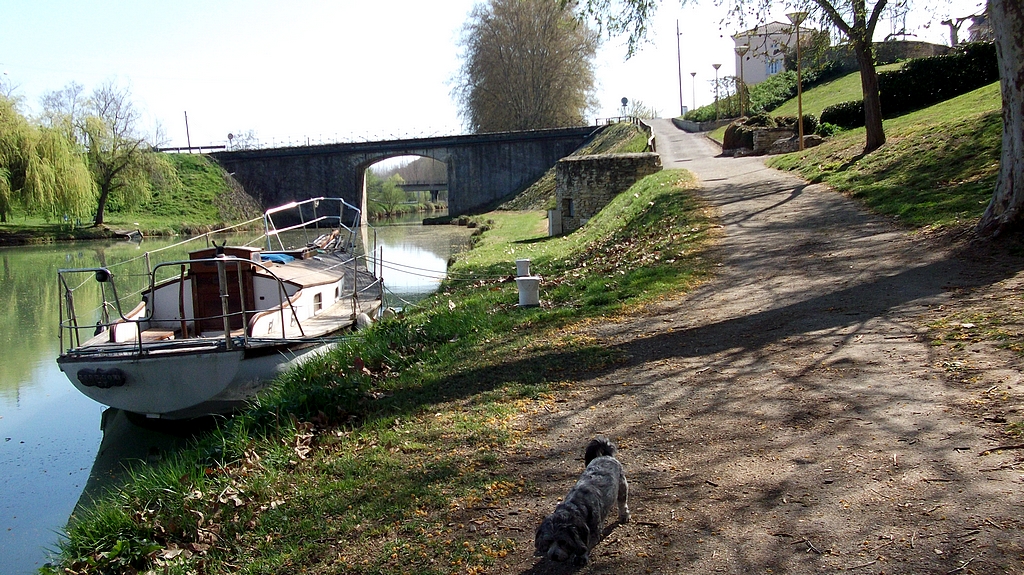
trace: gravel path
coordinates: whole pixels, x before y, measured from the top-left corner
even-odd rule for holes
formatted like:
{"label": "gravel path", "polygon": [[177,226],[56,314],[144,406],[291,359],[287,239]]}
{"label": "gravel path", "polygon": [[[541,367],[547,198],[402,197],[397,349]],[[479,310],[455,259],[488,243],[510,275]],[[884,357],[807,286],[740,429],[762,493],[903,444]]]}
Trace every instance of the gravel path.
{"label": "gravel path", "polygon": [[1013,359],[994,349],[978,348],[970,359],[989,367],[979,378],[951,377],[950,359],[927,338],[926,326],[966,293],[1016,281],[1017,267],[911,235],[831,190],[765,167],[762,158],[719,158],[717,146],[700,136],[677,131],[667,119],[652,122],[664,167],[691,169],[702,181],[701,195],[718,210],[724,234],[715,249],[720,266],[715,278],[688,295],[653,306],[644,317],[586,328],[599,342],[618,352],[622,361],[559,392],[553,407],[521,422],[529,437],[521,451],[508,456],[531,488],[503,510],[488,512],[517,541],[516,552],[495,573],[562,573],[570,570],[531,557],[533,529],[567,491],[582,468],[582,448],[590,437],[601,432],[617,440],[631,486],[632,523],[609,528],[584,573],[985,573],[1024,573],[1024,539],[1021,535],[1024,485],[1018,449],[982,454],[1007,442],[982,418],[992,391],[1014,400],[1024,394],[1024,383]]}

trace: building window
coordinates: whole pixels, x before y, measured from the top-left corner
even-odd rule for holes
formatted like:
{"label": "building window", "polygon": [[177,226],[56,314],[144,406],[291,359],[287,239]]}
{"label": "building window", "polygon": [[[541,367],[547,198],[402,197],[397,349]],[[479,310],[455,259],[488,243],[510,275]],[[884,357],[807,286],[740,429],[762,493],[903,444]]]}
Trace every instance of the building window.
{"label": "building window", "polygon": [[574,204],[572,198],[563,198],[562,203],[562,215],[566,217],[574,217]]}
{"label": "building window", "polygon": [[779,73],[781,70],[782,64],[782,60],[769,60],[766,64],[766,75],[770,76]]}
{"label": "building window", "polygon": [[313,310],[314,314],[320,312],[322,309],[322,293],[315,293],[313,299]]}

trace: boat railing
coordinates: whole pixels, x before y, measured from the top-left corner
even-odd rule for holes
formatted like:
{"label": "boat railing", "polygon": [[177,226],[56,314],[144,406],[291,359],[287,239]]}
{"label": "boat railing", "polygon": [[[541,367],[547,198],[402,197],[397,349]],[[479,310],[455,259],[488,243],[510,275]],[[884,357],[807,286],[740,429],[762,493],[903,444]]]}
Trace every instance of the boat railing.
{"label": "boat railing", "polygon": [[[356,245],[357,231],[362,225],[362,214],[360,209],[341,198],[322,196],[299,201],[294,201],[278,207],[267,210],[264,214],[264,224],[267,250],[273,250],[273,239],[277,238],[279,249],[285,249],[280,237],[285,232],[300,229],[304,231],[317,227],[322,222],[334,222],[339,230],[344,230],[347,236],[343,245],[346,249],[352,249]],[[275,224],[273,216],[282,213],[287,213],[298,219],[298,223],[280,227]],[[354,213],[350,225],[346,225],[344,219],[346,211]],[[314,243],[308,237],[307,244]],[[311,213],[311,217],[307,219],[307,213]],[[320,209],[323,203],[326,209]],[[328,207],[335,206],[333,210]]]}
{"label": "boat railing", "polygon": [[[268,266],[253,260],[224,255],[215,257],[163,262],[155,266],[149,274],[149,288],[142,292],[154,299],[158,287],[178,282],[178,314],[166,317],[157,316],[155,302],[148,301],[145,295],[140,305],[127,314],[123,311],[117,291],[113,273],[107,268],[58,269],[58,279],[61,290],[59,336],[61,350],[82,347],[82,330],[94,330],[93,337],[108,333],[107,341],[116,344],[132,344],[138,354],[142,354],[146,331],[142,326],[179,324],[169,333],[180,330],[183,338],[196,331],[203,322],[222,320],[224,345],[230,350],[235,346],[236,339],[243,345],[248,345],[254,320],[269,314],[280,314],[281,339],[289,339],[287,331],[289,320],[298,330],[300,339],[307,336],[296,306],[296,296],[288,294],[285,281]],[[186,272],[192,265],[213,263],[217,268],[219,297],[221,301],[220,314],[199,314],[189,301],[190,317],[185,311],[185,284],[192,279]],[[74,301],[75,288],[69,281],[78,274],[92,274],[101,286],[101,318],[94,324],[82,325]],[[277,304],[261,309],[247,307],[247,291],[244,272],[256,268],[277,285]],[[338,265],[353,265],[353,284],[350,292],[353,303],[353,319],[358,310],[357,302],[361,294],[378,285],[382,296],[383,290],[379,277],[359,268],[360,256],[352,256]],[[228,279],[229,272],[233,272],[238,282],[237,293],[232,295]],[[161,275],[160,270],[178,268],[177,273]],[[232,318],[241,318],[240,328],[232,328]],[[360,281],[360,277],[370,275],[370,281]],[[231,310],[231,302],[237,303],[237,310]],[[118,335],[127,330],[128,336]],[[168,275],[163,279],[156,279],[162,275]]]}

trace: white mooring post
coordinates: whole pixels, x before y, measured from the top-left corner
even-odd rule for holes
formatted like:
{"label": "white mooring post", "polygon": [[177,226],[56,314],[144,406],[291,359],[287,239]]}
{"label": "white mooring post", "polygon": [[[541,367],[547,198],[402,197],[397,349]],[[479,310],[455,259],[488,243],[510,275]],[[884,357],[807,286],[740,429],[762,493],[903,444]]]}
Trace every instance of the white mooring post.
{"label": "white mooring post", "polygon": [[539,296],[539,286],[541,279],[539,276],[526,276],[524,277],[517,277],[516,281],[519,292],[519,307],[537,307],[540,305]]}
{"label": "white mooring post", "polygon": [[530,276],[530,269],[531,259],[515,259],[516,269],[516,277],[523,277]]}

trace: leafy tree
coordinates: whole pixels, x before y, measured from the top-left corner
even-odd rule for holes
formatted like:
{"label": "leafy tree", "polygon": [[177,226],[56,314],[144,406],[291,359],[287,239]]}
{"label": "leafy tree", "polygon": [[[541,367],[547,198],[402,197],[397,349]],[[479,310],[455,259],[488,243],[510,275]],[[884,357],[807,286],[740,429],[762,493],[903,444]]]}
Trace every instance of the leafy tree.
{"label": "leafy tree", "polygon": [[553,0],[488,0],[474,8],[464,28],[461,42],[463,63],[454,92],[461,106],[461,112],[470,130],[477,132],[520,130],[577,125],[583,123],[585,113],[591,108],[595,77],[593,61],[598,45],[598,33]]}
{"label": "leafy tree", "polygon": [[50,218],[79,216],[89,209],[95,197],[95,187],[76,143],[62,130],[31,125],[17,110],[14,101],[0,95],[0,222],[6,222],[17,205],[29,213],[38,213]]}
{"label": "leafy tree", "polygon": [[88,163],[99,192],[98,202],[94,224],[101,225],[104,221],[104,213],[108,202],[113,201],[121,208],[131,208],[149,198],[151,192],[150,175],[155,172],[167,172],[170,168],[167,163],[154,153],[144,137],[139,134],[137,125],[140,115],[132,103],[127,89],[121,89],[109,82],[94,90],[86,108],[88,113],[83,128],[86,142]]}
{"label": "leafy tree", "polygon": [[399,214],[401,205],[407,201],[408,197],[407,193],[400,187],[405,181],[399,174],[394,174],[383,180],[371,170],[367,170],[365,176],[368,199],[376,205],[380,212],[389,217]]}

